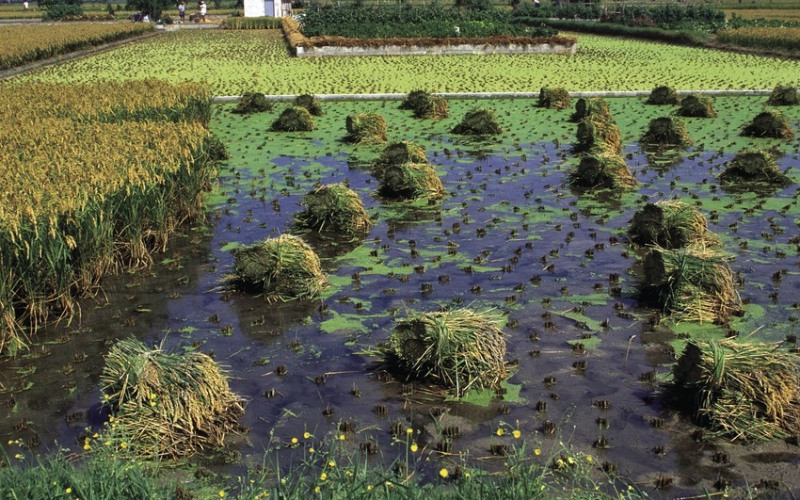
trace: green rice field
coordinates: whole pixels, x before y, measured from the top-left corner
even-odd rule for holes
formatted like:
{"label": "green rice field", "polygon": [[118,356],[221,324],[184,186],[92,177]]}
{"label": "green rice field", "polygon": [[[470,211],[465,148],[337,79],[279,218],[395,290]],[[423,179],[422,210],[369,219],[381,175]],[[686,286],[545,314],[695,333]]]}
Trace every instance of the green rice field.
{"label": "green rice field", "polygon": [[90,82],[108,80],[158,78],[173,82],[192,81],[208,83],[214,95],[239,95],[250,90],[270,94],[407,92],[419,88],[442,92],[472,92],[538,91],[541,86],[562,86],[572,91],[609,90],[648,90],[665,82],[678,89],[770,89],[777,83],[800,84],[800,61],[779,59],[647,42],[578,34],[578,53],[572,56],[554,55],[537,56],[521,55],[442,56],[300,59],[290,57],[278,30],[251,31],[179,30],[141,43],[57,66],[23,77],[22,81]]}

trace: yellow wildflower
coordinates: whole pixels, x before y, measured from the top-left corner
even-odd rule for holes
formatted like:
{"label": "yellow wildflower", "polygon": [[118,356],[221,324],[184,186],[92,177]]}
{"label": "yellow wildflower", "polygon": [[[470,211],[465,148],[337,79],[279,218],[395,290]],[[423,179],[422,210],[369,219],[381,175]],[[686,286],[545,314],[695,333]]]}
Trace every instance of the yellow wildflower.
{"label": "yellow wildflower", "polygon": [[418,446],[416,443],[412,443],[410,446],[410,451],[413,452],[417,452],[418,450]]}
{"label": "yellow wildflower", "polygon": [[519,439],[521,436],[521,431],[517,429],[513,430],[512,434],[515,439]]}
{"label": "yellow wildflower", "polygon": [[449,471],[446,469],[448,468],[441,468],[439,472],[440,477],[444,479],[446,479],[449,475]]}

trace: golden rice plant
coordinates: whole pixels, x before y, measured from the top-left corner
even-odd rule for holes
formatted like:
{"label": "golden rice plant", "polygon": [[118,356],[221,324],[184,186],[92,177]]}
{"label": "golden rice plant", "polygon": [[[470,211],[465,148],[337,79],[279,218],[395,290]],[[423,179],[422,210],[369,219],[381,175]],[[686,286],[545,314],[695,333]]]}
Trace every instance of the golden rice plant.
{"label": "golden rice plant", "polygon": [[[150,265],[152,251],[163,249],[170,233],[183,220],[203,215],[202,194],[215,174],[213,143],[205,126],[211,108],[207,90],[193,85],[176,88],[152,80],[131,85],[135,90],[124,90],[120,84],[102,84],[73,87],[54,85],[35,87],[43,93],[5,92],[0,107],[0,180],[4,187],[0,196],[0,352],[12,353],[24,345],[27,334],[48,321],[70,318],[78,312],[76,297],[96,292],[100,277],[126,268]],[[144,93],[153,98],[149,102],[140,96]],[[72,95],[72,102],[57,96]],[[95,108],[92,101],[103,103]],[[3,85],[3,90],[16,88]]]}
{"label": "golden rice plant", "polygon": [[717,32],[717,37],[720,42],[750,47],[762,48],[772,50],[800,51],[800,27],[749,27],[743,28],[721,30]]}
{"label": "golden rice plant", "polygon": [[154,26],[144,23],[100,23],[86,22],[82,23],[47,24],[43,25],[6,26],[0,27],[0,70],[6,69],[72,51],[130,37],[152,31]]}

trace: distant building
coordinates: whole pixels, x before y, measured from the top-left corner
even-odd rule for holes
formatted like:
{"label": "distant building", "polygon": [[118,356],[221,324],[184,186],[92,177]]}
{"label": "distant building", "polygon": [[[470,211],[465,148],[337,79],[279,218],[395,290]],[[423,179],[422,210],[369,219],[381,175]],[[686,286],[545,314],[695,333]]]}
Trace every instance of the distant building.
{"label": "distant building", "polygon": [[291,13],[291,5],[289,1],[285,2],[281,0],[244,0],[244,13],[245,17],[281,17]]}

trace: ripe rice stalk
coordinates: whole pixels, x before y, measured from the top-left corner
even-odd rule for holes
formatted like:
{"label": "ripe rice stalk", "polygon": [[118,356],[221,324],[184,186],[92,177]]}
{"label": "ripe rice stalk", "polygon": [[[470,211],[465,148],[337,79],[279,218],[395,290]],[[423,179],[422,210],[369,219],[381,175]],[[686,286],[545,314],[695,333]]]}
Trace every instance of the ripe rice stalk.
{"label": "ripe rice stalk", "polygon": [[800,104],[800,99],[798,96],[798,89],[794,86],[789,86],[777,85],[770,94],[766,104],[770,106],[788,106]]}
{"label": "ripe rice stalk", "polygon": [[639,141],[643,144],[653,146],[672,146],[683,147],[691,144],[691,140],[682,121],[669,117],[661,117],[653,119],[649,122],[648,129]]}
{"label": "ripe rice stalk", "polygon": [[775,153],[769,150],[747,149],[738,153],[719,176],[720,181],[727,184],[744,184],[749,187],[754,183],[781,186],[786,186],[792,183],[791,179],[777,168]]}
{"label": "ripe rice stalk", "polygon": [[[0,102],[0,111],[5,129],[14,133],[0,133],[0,181],[8,188],[0,191],[0,261],[2,289],[0,350],[25,344],[27,337],[48,321],[68,320],[80,312],[76,298],[96,293],[101,277],[128,268],[148,265],[152,260],[151,253],[163,248],[171,231],[184,220],[203,218],[202,192],[210,187],[215,168],[208,133],[204,125],[210,115],[210,96],[206,88],[190,85],[172,87],[157,81],[132,82],[137,93],[116,84],[96,84],[73,87],[53,84],[30,84],[44,95],[15,93]],[[17,87],[3,84],[4,89]]]}
{"label": "ripe rice stalk", "polygon": [[307,109],[309,113],[313,116],[322,116],[324,113],[320,102],[317,98],[312,95],[308,94],[303,94],[296,97],[293,103],[294,106],[301,107]]}
{"label": "ripe rice stalk", "polygon": [[643,208],[635,213],[629,227],[628,235],[633,242],[639,245],[654,245],[668,249],[680,248],[693,244],[702,244],[707,246],[718,245],[721,240],[707,230],[707,221],[704,215],[694,206],[678,200],[662,200],[654,203],[649,203]]}
{"label": "ripe rice stalk", "polygon": [[285,131],[289,132],[302,131],[311,131],[317,128],[311,115],[307,109],[303,107],[293,106],[285,109],[277,119],[272,123],[271,128],[274,131]]}
{"label": "ripe rice stalk", "polygon": [[713,108],[713,100],[710,96],[704,95],[691,94],[683,98],[677,111],[677,115],[687,117],[716,117],[717,113]]}
{"label": "ripe rice stalk", "polygon": [[322,272],[319,258],[312,248],[299,237],[287,234],[274,238],[268,238],[258,243],[236,249],[234,270],[236,283],[244,290],[262,293],[268,302],[279,301],[283,302],[298,299],[315,299],[328,287],[327,279]]}
{"label": "ripe rice stalk", "polygon": [[387,128],[385,119],[381,115],[374,113],[366,113],[368,114],[348,115],[346,119],[346,129],[348,133],[345,139],[348,142],[354,144],[374,144],[385,143],[387,139]]}
{"label": "ripe rice stalk", "polygon": [[493,135],[502,133],[502,128],[499,123],[493,110],[482,108],[475,108],[466,113],[461,122],[453,129],[453,133],[464,135]]}
{"label": "ripe rice stalk", "polygon": [[674,386],[683,396],[680,400],[688,405],[699,424],[709,427],[711,436],[746,441],[785,439],[800,435],[800,370],[797,356],[782,349],[780,344],[738,342],[734,340],[689,342],[673,368]]}
{"label": "ripe rice stalk", "polygon": [[496,388],[508,376],[505,363],[506,345],[502,332],[497,325],[498,319],[489,314],[463,309],[442,312],[412,313],[408,317],[397,321],[389,339],[386,355],[390,363],[396,364],[402,376],[408,379],[420,379],[452,389],[458,397],[475,388]]}
{"label": "ripe rice stalk", "polygon": [[321,232],[340,234],[354,237],[368,232],[372,224],[370,219],[357,193],[341,183],[322,185],[304,196],[303,205],[307,208],[295,216],[295,224],[300,228]]}
{"label": "ripe rice stalk", "polygon": [[542,87],[539,94],[538,101],[538,106],[547,109],[564,109],[570,106],[570,95],[566,89],[555,87],[556,88]]}
{"label": "ripe rice stalk", "polygon": [[569,173],[569,181],[572,186],[593,189],[599,188],[616,190],[627,189],[637,185],[637,181],[628,168],[623,158],[616,154],[603,151],[593,151],[581,158],[579,165]]}
{"label": "ripe rice stalk", "polygon": [[196,352],[171,353],[163,350],[161,346],[150,349],[137,339],[129,338],[116,343],[105,357],[105,365],[100,376],[104,401],[115,417],[113,425],[116,432],[130,437],[131,454],[144,458],[177,458],[210,448],[222,446],[226,434],[237,431],[239,419],[244,411],[242,398],[230,391],[226,374],[208,355]]}
{"label": "ripe rice stalk", "polygon": [[642,268],[638,286],[638,297],[641,304],[655,306],[681,320],[723,324],[728,322],[731,316],[741,313],[741,301],[735,287],[733,274],[728,263],[729,258],[717,250],[697,245],[691,245],[684,248],[672,250],[653,246],[642,262]]}
{"label": "ripe rice stalk", "polygon": [[668,86],[658,86],[652,90],[648,98],[645,102],[646,104],[655,105],[674,105],[679,103],[679,98],[675,90]]}
{"label": "ripe rice stalk", "polygon": [[794,137],[794,133],[788,119],[778,110],[774,109],[759,113],[743,130],[742,135],[756,137],[784,138],[789,139]]}

